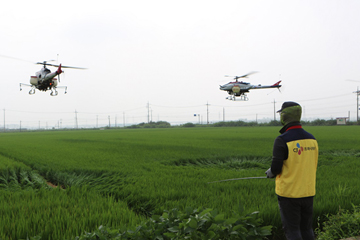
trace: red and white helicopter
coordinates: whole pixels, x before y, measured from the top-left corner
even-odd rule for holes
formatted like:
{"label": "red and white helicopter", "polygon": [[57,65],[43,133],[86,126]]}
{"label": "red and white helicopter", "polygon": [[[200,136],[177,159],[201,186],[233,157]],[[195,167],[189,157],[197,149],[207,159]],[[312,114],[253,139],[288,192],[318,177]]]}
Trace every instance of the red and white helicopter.
{"label": "red and white helicopter", "polygon": [[[35,76],[31,76],[30,80],[30,84],[20,83],[20,92],[22,89],[22,85],[31,87],[31,91],[30,89],[29,93],[31,95],[35,94],[35,89],[37,89],[41,91],[45,91],[49,90],[51,91],[50,95],[53,96],[57,96],[58,94],[57,88],[65,88],[65,93],[66,95],[67,86],[58,86],[58,80],[60,83],[60,74],[63,73],[62,67],[63,68],[84,69],[86,68],[84,68],[65,66],[46,63],[48,62],[46,61],[42,62],[38,62],[35,64],[39,64],[43,65],[43,68],[39,71],[35,73]],[[57,67],[57,69],[55,72],[51,72],[46,66],[50,66]],[[58,76],[58,79],[55,77]]]}
{"label": "red and white helicopter", "polygon": [[[250,72],[250,73],[240,76],[233,76],[235,81],[222,85],[220,85],[220,90],[227,91],[230,96],[226,97],[226,99],[236,101],[247,101],[249,100],[246,94],[247,93],[252,89],[276,88],[280,91],[280,89],[278,89],[282,86],[280,84],[281,80],[272,85],[267,85],[263,86],[259,84],[260,85],[252,85],[249,83],[241,81],[239,83],[238,79],[242,78],[246,78],[250,75],[257,72]],[[232,77],[227,75],[224,77]]]}

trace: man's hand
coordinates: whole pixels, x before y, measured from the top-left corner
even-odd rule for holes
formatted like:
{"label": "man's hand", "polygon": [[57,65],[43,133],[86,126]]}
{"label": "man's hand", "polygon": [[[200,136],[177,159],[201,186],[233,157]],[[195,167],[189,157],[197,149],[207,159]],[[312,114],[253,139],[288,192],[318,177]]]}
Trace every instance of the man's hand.
{"label": "man's hand", "polygon": [[267,178],[274,178],[277,176],[275,175],[271,172],[271,168],[269,168],[265,173],[267,176]]}

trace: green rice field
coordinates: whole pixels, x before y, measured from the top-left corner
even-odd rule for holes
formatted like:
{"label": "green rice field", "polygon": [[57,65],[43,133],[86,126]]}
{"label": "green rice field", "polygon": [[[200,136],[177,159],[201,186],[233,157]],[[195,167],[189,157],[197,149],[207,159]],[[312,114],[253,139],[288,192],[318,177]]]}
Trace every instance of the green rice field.
{"label": "green rice field", "polygon": [[[74,239],[85,232],[92,232],[101,225],[113,228],[134,228],[153,215],[175,208],[182,210],[188,207],[212,208],[229,215],[234,212],[250,213],[259,210],[259,217],[263,219],[263,225],[273,225],[273,235],[268,239],[282,239],[281,221],[274,189],[276,181],[269,179],[257,179],[210,183],[218,180],[247,177],[265,176],[265,171],[271,166],[272,146],[280,127],[226,127],[182,128],[162,129],[121,129],[0,133],[0,240],[19,239],[40,235],[45,239]],[[317,178],[317,192],[314,204],[314,229],[324,218],[325,214],[338,212],[339,208],[352,209],[352,204],[360,206],[360,126],[305,126],[304,129],[312,133],[318,141],[320,151]]]}

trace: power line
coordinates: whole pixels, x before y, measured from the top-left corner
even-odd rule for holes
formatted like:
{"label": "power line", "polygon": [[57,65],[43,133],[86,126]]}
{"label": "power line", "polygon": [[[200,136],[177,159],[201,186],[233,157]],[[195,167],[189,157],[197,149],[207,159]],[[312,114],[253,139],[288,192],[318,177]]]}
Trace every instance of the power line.
{"label": "power line", "polygon": [[190,108],[197,107],[201,107],[204,105],[189,106],[163,106],[151,104],[151,106],[159,107],[168,108]]}
{"label": "power line", "polygon": [[[87,122],[89,118],[86,114],[92,114],[96,116],[96,127],[106,121],[105,116],[107,117],[111,114],[123,114],[123,124],[125,127],[125,121],[131,124],[131,118],[133,119],[133,123],[140,122],[150,121],[150,110],[151,112],[151,121],[153,112],[159,116],[159,112],[163,120],[173,123],[179,121],[186,122],[193,114],[192,108],[200,108],[196,111],[199,115],[204,116],[204,105],[206,106],[207,124],[211,123],[209,118],[214,117],[209,109],[210,103],[200,105],[184,106],[169,106],[150,104],[148,101],[146,106],[136,107],[126,110],[122,110],[110,112],[83,112],[75,110],[75,127],[76,128],[85,121],[88,126]],[[50,112],[38,111],[28,111],[9,109],[4,110],[4,132],[6,129],[6,125],[18,125],[20,119],[22,122],[22,127],[27,125],[36,126],[38,121],[34,115],[34,117],[26,114],[44,114],[53,115],[50,117],[42,117],[41,120],[52,124],[51,121],[58,122],[61,117],[69,127],[71,120],[71,116],[74,112],[64,111],[54,111]],[[302,100],[298,100],[307,109],[307,116],[330,117],[340,114],[345,111],[347,112],[354,107],[351,101],[337,101],[331,104],[327,101],[320,102],[320,100],[339,98],[346,96],[348,100],[349,94],[339,94],[339,95]],[[252,104],[251,103],[231,105],[215,105],[211,104],[212,107],[221,107],[223,112],[223,121],[225,121],[225,107],[233,108],[227,112],[227,120],[243,118],[254,118],[256,115],[256,121],[260,115],[270,119],[272,114],[270,104],[274,104],[274,113],[275,111],[275,98],[272,102],[267,102]],[[357,121],[359,121],[359,87],[357,92],[357,115]],[[144,111],[147,107],[147,114],[144,114]],[[240,112],[235,108],[241,108]],[[274,114],[274,120],[276,120],[276,114]],[[170,110],[160,108],[171,108]],[[117,120],[115,115],[115,126]],[[130,111],[135,111],[131,115]],[[95,127],[95,117],[93,120]],[[78,116],[78,113],[83,114]],[[125,120],[125,113],[127,118]],[[311,104],[308,103],[310,100]]]}

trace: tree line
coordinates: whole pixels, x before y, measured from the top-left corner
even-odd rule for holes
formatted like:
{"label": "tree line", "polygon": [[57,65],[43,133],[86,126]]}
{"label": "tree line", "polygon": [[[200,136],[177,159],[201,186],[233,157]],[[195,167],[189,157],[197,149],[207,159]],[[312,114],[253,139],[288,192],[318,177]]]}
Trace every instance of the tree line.
{"label": "tree line", "polygon": [[[208,124],[195,124],[190,122],[176,126],[171,126],[170,122],[163,121],[144,123],[135,124],[127,127],[128,128],[159,128],[182,127],[244,127],[267,126],[282,126],[281,121],[273,120],[269,122],[260,123],[255,121],[248,122],[239,120],[240,121],[233,121],[219,122]],[[326,119],[318,119],[310,121],[301,121],[302,126],[332,126],[337,125],[337,119],[324,120]],[[360,122],[346,122],[346,125],[360,125]]]}

